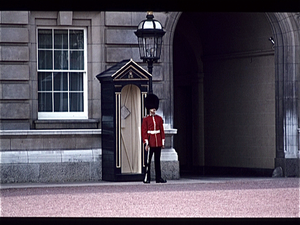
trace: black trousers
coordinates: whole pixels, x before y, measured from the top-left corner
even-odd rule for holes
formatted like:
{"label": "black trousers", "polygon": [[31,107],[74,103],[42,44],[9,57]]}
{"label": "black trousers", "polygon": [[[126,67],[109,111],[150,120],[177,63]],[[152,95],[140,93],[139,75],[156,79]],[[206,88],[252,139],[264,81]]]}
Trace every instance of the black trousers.
{"label": "black trousers", "polygon": [[[150,147],[149,166],[148,169],[148,174],[147,176],[149,181],[151,180],[150,173],[151,164],[151,160],[154,153],[154,157],[155,169],[156,181],[158,181],[161,177],[161,168],[160,163],[161,151],[161,147]],[[149,152],[148,153],[149,155]]]}

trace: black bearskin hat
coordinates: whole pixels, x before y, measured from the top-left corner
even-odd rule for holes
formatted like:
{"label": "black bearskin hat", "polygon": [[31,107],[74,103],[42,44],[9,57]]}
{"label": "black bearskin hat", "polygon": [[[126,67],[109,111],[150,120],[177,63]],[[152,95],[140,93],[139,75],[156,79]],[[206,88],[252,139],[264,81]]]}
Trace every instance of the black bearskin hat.
{"label": "black bearskin hat", "polygon": [[145,99],[145,107],[149,110],[153,108],[155,108],[157,111],[159,107],[159,101],[158,97],[154,94],[148,94],[146,98]]}

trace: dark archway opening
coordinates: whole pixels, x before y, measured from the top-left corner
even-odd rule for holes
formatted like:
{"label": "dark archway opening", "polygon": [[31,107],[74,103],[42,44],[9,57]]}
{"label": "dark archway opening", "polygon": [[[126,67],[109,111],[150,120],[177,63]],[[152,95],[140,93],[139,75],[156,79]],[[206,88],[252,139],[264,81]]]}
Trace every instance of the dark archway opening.
{"label": "dark archway opening", "polygon": [[187,174],[208,175],[270,176],[274,167],[274,161],[276,148],[275,133],[275,77],[274,54],[272,43],[268,40],[272,33],[268,19],[263,13],[182,13],[176,27],[173,43],[174,81],[174,127],[178,128],[178,133],[174,140],[174,146],[178,154],[180,163],[181,177]]}

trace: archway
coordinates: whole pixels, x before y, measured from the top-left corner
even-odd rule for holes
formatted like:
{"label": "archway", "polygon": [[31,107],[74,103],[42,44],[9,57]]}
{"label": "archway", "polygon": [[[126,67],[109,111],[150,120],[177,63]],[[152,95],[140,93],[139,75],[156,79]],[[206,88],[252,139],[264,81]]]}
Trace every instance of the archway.
{"label": "archway", "polygon": [[174,56],[173,60],[174,88],[174,127],[178,128],[178,133],[174,141],[174,146],[178,153],[181,171],[194,172],[201,174],[230,174],[234,173],[251,174],[262,174],[269,175],[274,168],[274,161],[276,149],[275,116],[275,74],[274,51],[272,44],[268,39],[273,35],[268,19],[264,13],[182,13],[178,21],[174,35],[173,46]]}

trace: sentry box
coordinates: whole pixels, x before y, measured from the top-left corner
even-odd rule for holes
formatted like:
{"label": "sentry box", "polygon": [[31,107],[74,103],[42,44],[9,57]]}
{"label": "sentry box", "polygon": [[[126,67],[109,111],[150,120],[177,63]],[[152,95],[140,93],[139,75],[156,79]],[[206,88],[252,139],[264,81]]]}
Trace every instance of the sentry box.
{"label": "sentry box", "polygon": [[120,62],[96,76],[101,84],[101,108],[102,116],[101,120],[102,134],[102,179],[106,181],[142,181],[146,163],[144,150],[141,135],[141,130],[142,118],[147,114],[144,104],[144,100],[147,95],[149,87],[149,81],[153,76],[131,59]]}

